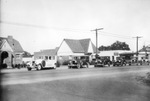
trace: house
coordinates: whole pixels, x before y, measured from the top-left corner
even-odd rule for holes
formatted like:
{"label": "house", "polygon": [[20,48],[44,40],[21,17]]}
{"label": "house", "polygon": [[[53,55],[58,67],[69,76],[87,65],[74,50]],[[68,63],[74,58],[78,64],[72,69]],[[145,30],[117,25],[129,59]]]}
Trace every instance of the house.
{"label": "house", "polygon": [[59,56],[59,61],[66,61],[70,59],[73,59],[73,57],[78,56],[87,56],[89,59],[89,61],[93,60],[91,59],[95,57],[96,49],[96,48],[92,42],[90,38],[86,39],[82,39],[78,40],[72,39],[64,39],[61,44],[57,52],[58,58]]}
{"label": "house", "polygon": [[139,52],[138,56],[138,59],[141,60],[145,61],[148,60],[150,61],[150,45],[146,45],[148,46],[143,46],[143,48],[139,50],[138,54]]}
{"label": "house", "polygon": [[7,38],[3,37],[0,37],[0,61],[1,59],[0,64],[0,66],[4,68],[10,68],[16,64],[21,64],[22,62],[22,55],[24,51],[22,47],[19,42],[20,41],[15,40],[12,36],[8,36]]}

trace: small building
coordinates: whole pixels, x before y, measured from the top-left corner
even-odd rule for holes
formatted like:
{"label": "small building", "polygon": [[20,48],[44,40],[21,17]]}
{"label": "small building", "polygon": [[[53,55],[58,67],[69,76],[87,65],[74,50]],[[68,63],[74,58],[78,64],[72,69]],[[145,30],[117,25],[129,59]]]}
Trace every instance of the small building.
{"label": "small building", "polygon": [[92,42],[90,38],[87,39],[76,40],[74,39],[64,39],[61,44],[57,52],[57,54],[59,58],[59,62],[61,62],[61,64],[65,61],[72,59],[74,58],[72,57],[79,56],[85,56],[90,59],[88,60],[91,61],[93,57],[94,58],[95,58],[96,48]]}
{"label": "small building", "polygon": [[138,54],[139,52],[138,56],[138,59],[144,61],[145,61],[149,60],[150,62],[150,45],[146,46],[143,46],[143,48],[139,50]]}
{"label": "small building", "polygon": [[134,52],[127,50],[111,50],[107,51],[100,51],[99,56],[102,57],[107,57],[112,61],[117,59],[117,57],[119,57],[124,54],[127,54],[134,55]]}
{"label": "small building", "polygon": [[22,62],[22,55],[24,52],[24,51],[20,43],[18,43],[20,42],[16,40],[11,36],[6,37],[8,38],[2,37],[0,37],[0,60],[1,60],[0,62],[0,66],[3,68],[10,68],[16,64],[21,64]]}

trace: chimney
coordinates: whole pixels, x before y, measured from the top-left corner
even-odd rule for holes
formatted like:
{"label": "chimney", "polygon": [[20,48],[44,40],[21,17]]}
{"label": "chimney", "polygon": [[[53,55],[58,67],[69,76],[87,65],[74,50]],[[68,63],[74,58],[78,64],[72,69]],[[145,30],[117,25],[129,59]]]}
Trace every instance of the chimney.
{"label": "chimney", "polygon": [[13,37],[12,36],[8,36],[8,40],[12,42],[13,42]]}
{"label": "chimney", "polygon": [[7,38],[9,42],[10,43],[12,43],[10,44],[14,46],[13,36],[8,36],[8,38]]}

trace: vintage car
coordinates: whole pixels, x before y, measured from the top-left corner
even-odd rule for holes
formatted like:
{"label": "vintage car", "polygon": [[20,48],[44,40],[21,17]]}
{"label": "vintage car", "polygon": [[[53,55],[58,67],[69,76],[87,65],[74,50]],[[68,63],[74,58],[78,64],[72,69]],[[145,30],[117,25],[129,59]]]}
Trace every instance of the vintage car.
{"label": "vintage car", "polygon": [[27,64],[27,68],[29,71],[33,69],[40,70],[44,69],[45,68],[51,68],[55,69],[57,64],[57,60],[54,58],[47,58],[43,59],[37,59],[33,61],[31,61]]}
{"label": "vintage car", "polygon": [[77,69],[82,68],[88,68],[89,67],[89,63],[85,61],[81,60],[80,61],[74,60],[70,60],[68,64],[68,67],[69,69],[74,68],[79,68]]}
{"label": "vintage car", "polygon": [[104,66],[104,61],[100,60],[96,60],[94,66],[95,67],[104,67],[105,65]]}
{"label": "vintage car", "polygon": [[34,68],[38,69],[37,68],[37,66],[35,62],[36,61],[30,61],[26,63],[27,69],[29,71],[30,71]]}
{"label": "vintage car", "polygon": [[117,61],[113,61],[113,66],[123,66],[122,60],[115,60]]}

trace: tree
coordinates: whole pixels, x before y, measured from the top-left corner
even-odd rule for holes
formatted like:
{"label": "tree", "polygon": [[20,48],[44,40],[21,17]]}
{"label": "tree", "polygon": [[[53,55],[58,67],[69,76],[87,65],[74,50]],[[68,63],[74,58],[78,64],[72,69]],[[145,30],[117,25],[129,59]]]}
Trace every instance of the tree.
{"label": "tree", "polygon": [[130,50],[129,45],[124,42],[117,41],[115,42],[109,46],[103,46],[103,45],[99,47],[100,52],[101,51],[108,50]]}

